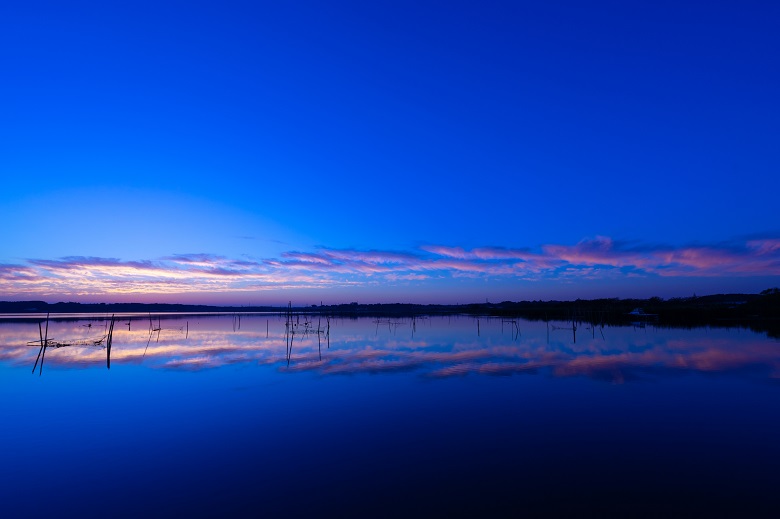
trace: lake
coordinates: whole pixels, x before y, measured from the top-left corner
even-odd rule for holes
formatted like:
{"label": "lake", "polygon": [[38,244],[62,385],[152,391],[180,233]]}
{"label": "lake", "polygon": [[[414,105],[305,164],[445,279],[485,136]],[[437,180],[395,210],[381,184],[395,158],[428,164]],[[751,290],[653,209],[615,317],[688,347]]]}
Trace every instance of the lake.
{"label": "lake", "polygon": [[410,516],[771,516],[777,513],[780,499],[780,341],[740,328],[667,329],[647,324],[609,327],[482,317],[372,318],[352,319],[297,315],[287,327],[287,316],[277,314],[148,316],[135,314],[116,317],[107,368],[109,316],[97,315],[41,323],[51,345],[32,374],[40,348],[39,319],[0,318],[0,492],[2,517],[285,516],[393,517]]}

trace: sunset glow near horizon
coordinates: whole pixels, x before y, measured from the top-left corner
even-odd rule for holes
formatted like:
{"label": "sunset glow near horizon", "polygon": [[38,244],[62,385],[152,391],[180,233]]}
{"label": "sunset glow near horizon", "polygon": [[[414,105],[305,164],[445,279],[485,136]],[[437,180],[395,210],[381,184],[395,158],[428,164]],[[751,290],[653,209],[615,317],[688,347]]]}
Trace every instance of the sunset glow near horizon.
{"label": "sunset glow near horizon", "polygon": [[780,162],[777,123],[780,118],[779,5],[770,2],[653,4],[582,2],[529,3],[282,3],[231,2],[209,5],[175,2],[129,4],[28,2],[0,6],[0,47],[5,70],[0,90],[5,106],[0,123],[0,244],[0,300],[197,303],[238,305],[401,302],[440,303],[615,297],[673,297],[736,292],[755,293],[780,284],[780,220],[777,215]]}

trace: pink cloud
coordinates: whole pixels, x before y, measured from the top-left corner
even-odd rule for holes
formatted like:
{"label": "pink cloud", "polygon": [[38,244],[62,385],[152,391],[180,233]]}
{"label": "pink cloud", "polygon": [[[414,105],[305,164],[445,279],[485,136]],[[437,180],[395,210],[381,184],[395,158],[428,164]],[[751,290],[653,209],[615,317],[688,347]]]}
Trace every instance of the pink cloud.
{"label": "pink cloud", "polygon": [[564,261],[574,266],[599,266],[616,268],[629,267],[664,276],[689,276],[756,275],[775,276],[780,274],[780,247],[775,246],[774,240],[768,240],[760,243],[750,242],[742,245],[728,246],[691,246],[675,248],[666,246],[636,248],[626,247],[606,237],[597,237],[590,240],[584,240],[574,246],[556,245],[548,245],[542,248],[549,258]]}
{"label": "pink cloud", "polygon": [[0,265],[0,280],[9,280],[11,281],[26,278],[34,278],[37,274],[37,270],[31,267],[16,265],[10,265],[6,264],[4,265]]}
{"label": "pink cloud", "polygon": [[203,253],[174,255],[162,258],[137,261],[95,257],[68,257],[57,259],[32,259],[21,265],[0,265],[0,288],[12,297],[156,294],[242,292],[281,289],[311,289],[376,285],[386,282],[430,283],[440,279],[481,278],[488,280],[532,280],[557,279],[564,281],[614,279],[642,276],[680,277],[755,276],[780,276],[780,239],[770,238],[739,243],[681,246],[655,245],[638,245],[599,236],[572,245],[546,243],[537,253],[523,248],[485,247],[470,249],[440,245],[427,245],[413,252],[319,248],[312,252],[289,251],[279,257],[252,261]]}
{"label": "pink cloud", "polygon": [[499,247],[488,247],[476,248],[468,251],[459,247],[449,247],[437,245],[422,246],[422,250],[440,256],[457,259],[470,260],[478,259],[483,260],[529,260],[538,259],[540,256],[524,249],[511,249]]}
{"label": "pink cloud", "polygon": [[756,250],[757,254],[762,255],[774,253],[780,250],[780,239],[763,239],[761,240],[752,240],[747,242],[747,246],[752,249]]}

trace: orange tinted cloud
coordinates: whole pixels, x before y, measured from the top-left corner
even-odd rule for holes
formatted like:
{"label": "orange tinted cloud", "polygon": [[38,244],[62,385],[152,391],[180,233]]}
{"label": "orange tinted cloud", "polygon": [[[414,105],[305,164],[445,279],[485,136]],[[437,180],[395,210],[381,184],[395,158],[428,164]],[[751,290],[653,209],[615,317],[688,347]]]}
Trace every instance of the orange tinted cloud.
{"label": "orange tinted cloud", "polygon": [[644,276],[680,277],[753,276],[780,276],[780,239],[768,238],[728,244],[673,246],[639,245],[600,236],[573,245],[547,244],[538,251],[497,247],[485,247],[470,249],[428,244],[415,251],[387,251],[320,248],[312,252],[289,251],[279,257],[255,260],[230,258],[209,254],[179,254],[154,260],[128,261],[112,258],[86,257],[68,257],[52,260],[32,259],[21,265],[0,265],[0,290],[15,297],[76,296],[93,295],[245,292],[285,289],[311,289],[386,284],[423,284],[433,279],[460,278],[488,278],[500,280],[585,279],[611,279]]}

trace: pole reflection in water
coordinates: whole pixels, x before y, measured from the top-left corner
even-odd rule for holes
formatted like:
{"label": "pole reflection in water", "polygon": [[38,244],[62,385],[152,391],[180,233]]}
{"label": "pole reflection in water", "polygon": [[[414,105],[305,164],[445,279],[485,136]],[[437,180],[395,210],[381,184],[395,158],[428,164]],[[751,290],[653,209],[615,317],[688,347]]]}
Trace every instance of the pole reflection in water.
{"label": "pole reflection in water", "polygon": [[[666,329],[655,325],[611,327],[595,321],[536,321],[482,317],[347,318],[329,315],[297,314],[290,308],[280,314],[213,316],[145,315],[90,316],[82,320],[45,319],[0,320],[0,379],[3,383],[0,465],[9,476],[1,482],[4,516],[27,514],[24,502],[33,500],[40,481],[79,481],[79,485],[54,485],[37,514],[101,517],[109,505],[116,516],[167,515],[365,516],[440,515],[582,515],[586,513],[668,516],[709,513],[755,516],[774,504],[780,463],[780,348],[776,338],[739,328]],[[85,323],[103,322],[104,334],[84,339]],[[148,327],[113,326],[115,319],[147,321]],[[45,359],[47,377],[29,377],[30,365],[40,373]],[[89,491],[112,481],[111,492]],[[575,337],[575,326],[591,331]]]}
{"label": "pole reflection in water", "polygon": [[[775,341],[759,334],[735,329],[665,329],[657,327],[612,327],[610,340],[606,339],[603,324],[597,337],[595,324],[590,324],[591,336],[576,341],[576,322],[533,322],[514,319],[455,317],[429,319],[432,324],[421,333],[415,323],[420,318],[398,319],[343,319],[319,316],[299,316],[290,309],[282,316],[244,316],[241,328],[237,316],[229,316],[231,334],[224,329],[225,317],[202,317],[190,333],[189,318],[159,315],[155,324],[150,315],[148,331],[114,330],[115,317],[105,317],[105,334],[90,338],[58,339],[49,337],[49,318],[42,322],[0,322],[3,359],[13,365],[29,360],[35,368],[43,363],[48,350],[69,349],[47,360],[51,367],[89,367],[98,364],[99,351],[105,350],[107,368],[113,364],[136,363],[147,356],[149,368],[183,368],[194,370],[247,362],[275,365],[282,360],[290,371],[315,370],[323,374],[375,372],[401,367],[417,370],[424,377],[444,377],[454,373],[510,374],[516,372],[547,370],[554,376],[593,375],[607,371],[615,375],[615,381],[624,381],[627,373],[660,374],[665,371],[733,372],[762,365],[770,379],[780,373],[780,352]],[[53,330],[58,336],[71,337],[82,329],[77,320],[57,321]],[[281,337],[285,345],[284,355],[280,356],[275,346]],[[35,329],[39,340],[18,341],[22,336],[29,338]],[[331,338],[331,321],[337,325],[338,336]],[[561,331],[573,332],[568,336],[557,334]],[[472,334],[475,324],[478,331],[476,339]],[[322,342],[330,353],[323,355]],[[521,321],[527,333],[520,333]]]}
{"label": "pole reflection in water", "polygon": [[[38,321],[39,340],[40,346],[32,371],[34,373],[40,359],[40,365],[39,376],[41,376],[47,348],[53,348],[57,349],[64,348],[98,348],[106,350],[106,363],[107,369],[110,369],[111,350],[115,320],[113,314],[110,320],[105,322],[105,332],[101,337],[68,339],[61,340],[49,339],[48,335],[49,329],[49,314],[47,314],[45,324],[45,335],[42,331],[41,325]],[[34,346],[39,341],[28,341],[27,346]],[[86,325],[91,330],[92,322]]]}

